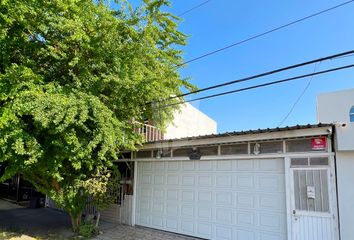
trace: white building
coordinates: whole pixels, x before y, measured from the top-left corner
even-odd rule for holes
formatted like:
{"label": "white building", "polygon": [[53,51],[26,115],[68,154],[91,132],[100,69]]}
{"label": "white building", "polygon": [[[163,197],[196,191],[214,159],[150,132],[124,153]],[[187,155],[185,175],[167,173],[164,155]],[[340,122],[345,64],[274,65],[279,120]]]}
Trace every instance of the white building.
{"label": "white building", "polygon": [[164,134],[164,139],[171,139],[196,136],[202,135],[215,134],[217,133],[217,123],[212,119],[204,113],[197,109],[189,103],[186,103],[181,106],[180,110],[174,113],[174,119],[172,123],[168,125]]}
{"label": "white building", "polygon": [[334,157],[332,149],[332,125],[320,124],[281,128],[246,131],[159,141],[145,144],[140,151],[131,154],[130,159],[125,158],[116,163],[123,167],[129,164],[131,191],[123,197],[121,205],[109,209],[108,214],[103,214],[103,218],[134,225],[138,225],[207,239],[270,240],[339,240]]}
{"label": "white building", "polygon": [[[117,222],[148,227],[207,239],[272,240],[354,240],[354,234],[354,129],[354,89],[320,95],[318,99],[317,112],[319,124],[270,129],[264,129],[216,134],[201,136],[188,136],[190,132],[177,127],[173,131],[176,135],[169,138],[182,138],[154,141],[144,144],[138,152],[130,153],[123,159],[117,162],[118,166],[123,166],[129,177],[129,187],[122,187],[130,191],[121,191],[122,195],[120,203],[103,214],[103,218]],[[174,122],[188,128],[191,125],[198,129],[198,122],[193,123],[193,115],[186,115],[190,122],[185,123],[182,116]],[[203,114],[196,114],[204,118]],[[180,130],[183,134],[177,135]]]}
{"label": "white building", "polygon": [[334,92],[323,94],[318,96],[317,115],[318,122],[335,123],[335,143],[337,180],[338,194],[338,200],[341,240],[350,240],[354,239],[354,168],[354,89]]}
{"label": "white building", "polygon": [[138,123],[137,125],[140,126],[135,130],[140,133],[144,136],[146,142],[158,141],[161,140],[176,139],[186,137],[198,136],[202,135],[215,134],[217,133],[217,123],[212,119],[208,116],[190,104],[186,103],[182,105],[181,104],[180,109],[174,111],[173,116],[173,120],[166,128],[163,132],[155,126],[151,121],[147,121],[143,124]]}

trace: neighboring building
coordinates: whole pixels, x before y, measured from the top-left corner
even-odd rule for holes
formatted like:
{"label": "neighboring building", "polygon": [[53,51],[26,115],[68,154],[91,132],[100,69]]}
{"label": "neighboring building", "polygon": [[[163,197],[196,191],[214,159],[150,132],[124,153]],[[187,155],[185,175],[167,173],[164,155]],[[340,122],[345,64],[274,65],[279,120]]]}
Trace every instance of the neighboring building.
{"label": "neighboring building", "polygon": [[176,110],[174,113],[173,120],[166,128],[164,132],[160,131],[154,124],[149,121],[147,121],[139,127],[136,131],[143,134],[146,141],[148,142],[161,140],[174,139],[185,137],[197,136],[201,135],[216,134],[217,130],[217,123],[212,119],[189,103],[184,103],[186,104],[181,105],[179,110]]}
{"label": "neighboring building", "polygon": [[318,96],[317,111],[317,118],[319,122],[334,123],[335,125],[335,141],[336,163],[337,178],[338,198],[339,208],[340,226],[341,240],[349,240],[354,239],[354,229],[353,225],[354,221],[354,143],[354,89],[334,92],[323,94]]}
{"label": "neighboring building", "polygon": [[320,124],[228,133],[153,142],[145,144],[138,152],[131,154],[130,158],[116,162],[124,167],[129,162],[130,180],[133,184],[132,192],[127,197],[128,203],[119,206],[116,217],[110,213],[110,219],[121,219],[122,213],[130,212],[130,224],[148,227],[208,239],[218,239],[291,240],[338,240],[338,223],[334,155],[332,148],[332,125]]}
{"label": "neighboring building", "polygon": [[179,138],[196,136],[212,134],[217,134],[217,123],[212,119],[202,112],[197,109],[189,103],[185,103],[187,104],[182,105],[179,111],[176,111],[174,115],[174,119],[172,123],[168,125],[164,134],[164,139],[174,139]]}

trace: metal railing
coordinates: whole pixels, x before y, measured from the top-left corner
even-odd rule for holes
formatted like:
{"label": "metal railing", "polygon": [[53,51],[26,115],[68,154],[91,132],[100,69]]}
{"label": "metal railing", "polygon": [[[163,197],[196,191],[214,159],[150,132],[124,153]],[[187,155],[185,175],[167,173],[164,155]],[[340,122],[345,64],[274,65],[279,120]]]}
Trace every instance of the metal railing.
{"label": "metal railing", "polygon": [[135,131],[136,132],[143,135],[145,142],[152,142],[162,140],[164,139],[164,136],[160,129],[152,125],[135,122],[136,126]]}

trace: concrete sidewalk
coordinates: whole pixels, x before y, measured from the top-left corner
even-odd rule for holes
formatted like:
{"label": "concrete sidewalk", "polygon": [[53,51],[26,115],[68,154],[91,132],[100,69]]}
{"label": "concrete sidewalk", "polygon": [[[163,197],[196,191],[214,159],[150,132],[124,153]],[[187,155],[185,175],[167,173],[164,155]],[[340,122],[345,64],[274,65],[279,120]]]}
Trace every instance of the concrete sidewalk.
{"label": "concrete sidewalk", "polygon": [[119,225],[105,222],[101,222],[100,227],[102,234],[96,237],[94,240],[195,240],[199,238],[194,238],[182,235],[175,234],[167,232],[152,229],[143,227],[134,227],[123,225]]}

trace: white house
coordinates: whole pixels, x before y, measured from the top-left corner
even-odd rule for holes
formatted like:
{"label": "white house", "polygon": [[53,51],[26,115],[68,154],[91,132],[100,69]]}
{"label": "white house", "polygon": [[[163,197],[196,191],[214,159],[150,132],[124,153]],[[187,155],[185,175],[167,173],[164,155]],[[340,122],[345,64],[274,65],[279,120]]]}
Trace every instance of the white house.
{"label": "white house", "polygon": [[[208,128],[211,134],[191,137],[185,132],[178,137],[178,131],[184,132],[182,128],[175,127],[173,139],[164,139],[147,143],[137,152],[127,154],[124,159],[117,161],[125,179],[122,185],[120,201],[106,212],[102,214],[104,219],[132,225],[138,225],[207,239],[268,240],[348,240],[354,239],[354,162],[354,89],[320,95],[318,99],[317,112],[318,124],[215,134],[212,127]],[[193,117],[188,117],[191,121],[183,127],[198,126],[197,122],[193,123]],[[175,123],[183,125],[183,119],[177,119]]]}
{"label": "white house", "polygon": [[188,103],[184,103],[184,104],[180,106],[180,109],[174,111],[173,116],[173,121],[166,127],[165,131],[162,131],[155,126],[154,127],[154,123],[149,120],[145,121],[143,124],[137,123],[138,127],[135,132],[141,133],[144,137],[146,142],[159,141],[157,140],[175,139],[185,137],[197,136],[201,135],[214,134],[217,132],[217,123],[207,115]]}
{"label": "white house", "polygon": [[339,215],[340,219],[340,234],[342,240],[349,240],[354,239],[354,229],[353,225],[354,221],[354,152],[354,89],[340,91],[323,94],[318,96],[317,113],[318,122],[335,123],[335,151],[337,178]]}
{"label": "white house", "polygon": [[[208,239],[269,240],[339,240],[334,157],[332,146],[332,125],[319,124],[239,132],[235,132],[152,142],[144,145],[141,150],[116,163],[120,166],[129,166],[131,187],[131,191],[122,198],[122,204],[114,211],[109,211],[109,219],[121,219],[117,221]],[[128,221],[121,218],[128,213]]]}
{"label": "white house", "polygon": [[202,135],[215,134],[217,133],[217,123],[207,115],[188,103],[182,104],[180,110],[176,110],[174,114],[174,119],[172,123],[168,125],[164,134],[164,139],[171,139],[196,136]]}

